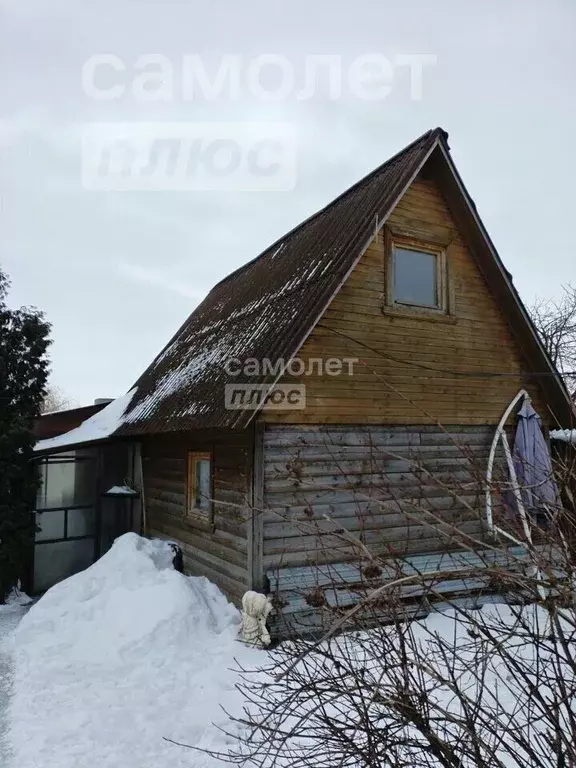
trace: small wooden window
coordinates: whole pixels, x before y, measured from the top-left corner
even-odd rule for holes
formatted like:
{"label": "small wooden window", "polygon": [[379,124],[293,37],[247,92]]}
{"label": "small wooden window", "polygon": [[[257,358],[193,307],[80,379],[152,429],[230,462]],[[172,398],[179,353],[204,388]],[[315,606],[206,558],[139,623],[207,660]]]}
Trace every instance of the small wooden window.
{"label": "small wooden window", "polygon": [[188,515],[199,518],[212,523],[212,507],[213,485],[212,470],[213,466],[212,457],[210,453],[188,452],[188,477],[187,488],[188,492],[187,511]]}
{"label": "small wooden window", "polygon": [[446,313],[448,309],[447,263],[445,251],[441,248],[425,244],[411,239],[394,237],[390,243],[388,265],[388,305],[399,309],[427,311]]}

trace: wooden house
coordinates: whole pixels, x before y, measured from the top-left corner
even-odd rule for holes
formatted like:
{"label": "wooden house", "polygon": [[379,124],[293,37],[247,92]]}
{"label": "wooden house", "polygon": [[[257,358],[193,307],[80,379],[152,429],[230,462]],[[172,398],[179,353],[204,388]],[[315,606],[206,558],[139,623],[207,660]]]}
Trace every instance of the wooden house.
{"label": "wooden house", "polygon": [[[483,487],[479,477],[494,431],[508,403],[520,388],[527,388],[545,426],[568,423],[572,413],[569,398],[496,251],[450,156],[446,133],[439,128],[426,133],[252,260],[217,284],[140,377],[113,429],[89,438],[98,447],[128,442],[137,451],[143,528],[147,535],[170,538],[182,546],[187,571],[208,576],[237,603],[247,589],[281,592],[318,585],[323,564],[357,567],[358,551],[342,531],[375,553],[402,558],[436,555],[458,547],[451,533],[455,521],[466,535],[483,538],[482,507]],[[44,453],[82,445],[85,435],[39,445]],[[434,510],[435,524],[418,516],[414,509]]]}

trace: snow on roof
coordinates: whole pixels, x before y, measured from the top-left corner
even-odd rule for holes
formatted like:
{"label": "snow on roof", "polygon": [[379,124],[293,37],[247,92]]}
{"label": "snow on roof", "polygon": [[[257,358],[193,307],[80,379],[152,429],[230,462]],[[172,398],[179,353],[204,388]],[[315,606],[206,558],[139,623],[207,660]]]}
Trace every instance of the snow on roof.
{"label": "snow on roof", "polygon": [[550,430],[550,438],[552,439],[570,443],[572,444],[576,444],[576,429],[566,429],[562,430]]}
{"label": "snow on roof", "polygon": [[110,488],[106,491],[106,494],[111,495],[116,495],[137,496],[139,492],[127,486],[119,486],[115,485]]}
{"label": "snow on roof", "polygon": [[84,421],[77,427],[61,435],[36,442],[35,451],[57,450],[62,448],[107,438],[114,433],[123,422],[124,413],[136,392],[136,387],[129,392],[113,401],[101,410]]}
{"label": "snow on roof", "polygon": [[[295,356],[350,273],[417,173],[435,152],[433,171],[442,191],[462,209],[462,223],[490,274],[510,313],[509,320],[530,351],[530,364],[554,373],[523,306],[483,226],[450,158],[446,132],[438,128],[427,132],[263,251],[258,257],[237,269],[214,287],[136,382],[137,392],[118,431],[119,436],[137,436],[209,428],[246,428],[254,416],[253,408],[228,408],[225,387],[241,383],[264,387],[274,382],[285,365]],[[566,392],[553,375],[545,385],[547,399],[566,408]],[[259,371],[230,374],[227,363],[258,361]]]}
{"label": "snow on roof", "polygon": [[[297,352],[307,336],[374,234],[375,222],[382,222],[395,204],[400,193],[435,148],[445,141],[445,133],[440,129],[429,131],[268,248],[255,259],[242,266],[215,286],[137,382],[138,390],[119,431],[122,436],[162,433],[202,428],[245,427],[255,414],[249,409],[231,409],[226,406],[226,386],[239,381],[227,371],[226,361],[269,361],[272,366],[286,364]],[[272,382],[274,375],[262,368],[258,374],[250,376],[250,383],[264,385]]]}

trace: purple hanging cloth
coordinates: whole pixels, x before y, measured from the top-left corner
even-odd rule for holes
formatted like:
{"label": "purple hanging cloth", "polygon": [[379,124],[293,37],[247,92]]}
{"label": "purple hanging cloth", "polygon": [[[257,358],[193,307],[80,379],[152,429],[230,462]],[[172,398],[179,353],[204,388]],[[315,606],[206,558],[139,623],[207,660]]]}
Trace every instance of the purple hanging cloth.
{"label": "purple hanging cloth", "polygon": [[517,477],[527,513],[537,513],[547,507],[556,507],[558,503],[558,490],[553,475],[552,463],[548,445],[542,432],[540,417],[532,406],[529,399],[525,398],[524,402],[518,414],[518,423],[516,431],[513,456]]}

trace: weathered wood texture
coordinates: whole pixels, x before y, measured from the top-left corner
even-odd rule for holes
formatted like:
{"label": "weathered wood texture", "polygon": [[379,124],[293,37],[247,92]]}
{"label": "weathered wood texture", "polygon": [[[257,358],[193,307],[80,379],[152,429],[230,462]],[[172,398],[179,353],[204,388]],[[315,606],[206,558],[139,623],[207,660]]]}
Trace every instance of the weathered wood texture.
{"label": "weathered wood texture", "polygon": [[[264,521],[263,563],[278,610],[273,620],[274,635],[281,638],[292,632],[309,632],[321,627],[332,610],[358,601],[360,576],[375,558],[380,564],[388,562],[393,572],[407,564],[428,562],[427,570],[437,570],[439,561],[466,560],[476,556],[468,550],[483,550],[486,537],[484,498],[486,465],[495,427],[460,425],[445,428],[426,426],[268,425],[264,435]],[[434,588],[443,594],[484,594],[491,589],[486,579],[439,579]],[[500,515],[499,486],[505,478],[499,451],[494,472],[494,513]],[[417,599],[421,591],[407,588],[401,598]],[[416,605],[406,609],[417,613],[423,609]]]}
{"label": "weathered wood texture", "polygon": [[[223,431],[147,437],[142,445],[147,531],[148,535],[169,539],[178,542],[183,550],[186,571],[194,575],[205,575],[237,603],[248,586],[247,540],[252,490],[252,431],[237,433],[229,431]],[[213,453],[214,491],[214,527],[204,524],[186,515],[186,490],[187,456],[189,451],[207,451]]]}
{"label": "weathered wood texture", "polygon": [[375,555],[400,556],[462,548],[461,532],[481,539],[484,534],[484,487],[487,458],[495,427],[448,426],[446,432],[437,427],[357,426],[334,425],[323,427],[268,426],[264,436],[264,536],[263,561],[265,569],[333,562],[343,562],[365,557],[361,546],[366,545]]}
{"label": "weathered wood texture", "polygon": [[[273,423],[369,423],[416,424],[438,422],[448,424],[495,424],[514,395],[526,382],[522,374],[528,370],[519,340],[514,337],[503,310],[492,294],[475,260],[457,229],[444,200],[433,182],[419,178],[412,184],[391,215],[387,225],[393,232],[414,235],[421,240],[446,244],[450,290],[450,314],[403,313],[386,309],[386,263],[385,230],[379,232],[299,353],[301,359],[357,357],[362,361],[354,365],[354,375],[286,377],[284,382],[297,381],[305,382],[307,402],[304,410],[265,411],[261,418]],[[549,415],[539,389],[531,381],[527,386],[545,423],[549,423]],[[512,374],[502,378],[471,377],[467,374],[494,372]]]}
{"label": "weathered wood texture", "polygon": [[326,630],[349,608],[367,597],[375,589],[400,578],[416,578],[390,590],[376,605],[367,602],[365,614],[360,619],[363,624],[395,620],[400,610],[408,617],[426,616],[433,601],[438,609],[440,600],[445,601],[452,607],[456,604],[478,607],[484,603],[499,599],[487,568],[498,567],[513,571],[523,567],[529,554],[523,547],[514,546],[497,551],[486,549],[482,550],[409,556],[403,559],[384,561],[377,568],[346,564],[295,567],[268,571],[270,589],[277,607],[272,624],[273,635],[278,638],[288,637],[292,634],[306,634]]}
{"label": "weathered wood texture", "polygon": [[265,426],[263,422],[256,422],[254,432],[253,470],[252,487],[252,509],[249,515],[248,524],[248,568],[249,588],[258,591],[262,591],[264,587],[263,544],[263,535],[264,477],[264,430]]}

